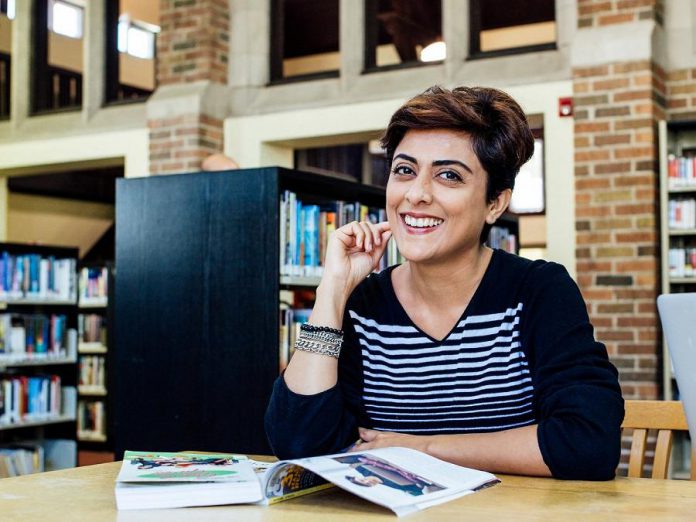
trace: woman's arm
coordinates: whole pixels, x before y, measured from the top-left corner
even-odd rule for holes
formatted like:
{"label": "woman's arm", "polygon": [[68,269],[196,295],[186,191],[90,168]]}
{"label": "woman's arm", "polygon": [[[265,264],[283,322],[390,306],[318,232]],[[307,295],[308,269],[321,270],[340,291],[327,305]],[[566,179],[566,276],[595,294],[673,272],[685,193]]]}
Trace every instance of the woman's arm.
{"label": "woman's arm", "polygon": [[422,451],[442,460],[463,466],[496,473],[516,474],[538,476],[551,476],[551,471],[544,462],[537,440],[537,425],[532,425],[498,432],[469,434],[422,436],[403,434],[360,428],[359,432],[362,442],[353,447],[353,451],[360,451],[383,447],[408,447]]}
{"label": "woman's arm", "polygon": [[[316,326],[324,326],[337,329],[341,328],[346,303],[350,295],[357,285],[371,273],[378,264],[384,252],[391,234],[388,223],[384,222],[376,225],[365,222],[353,222],[336,230],[329,239],[325,261],[324,274],[317,290],[315,304],[309,319],[309,323]],[[295,393],[305,395],[315,394],[329,389],[337,384],[338,359],[305,351],[296,350],[283,376],[288,388]]]}
{"label": "woman's arm", "polygon": [[[351,378],[351,367],[356,366],[355,353],[341,354],[343,372],[342,386],[337,386],[339,366],[337,358],[296,349],[287,369],[276,381],[265,416],[266,433],[274,453],[282,459],[337,452],[357,437],[357,422],[349,405],[358,401]],[[338,229],[329,239],[324,272],[310,320],[310,324],[339,329],[344,323],[344,310],[349,296],[357,285],[371,272],[382,256],[391,233],[387,222],[376,225],[354,222]]]}

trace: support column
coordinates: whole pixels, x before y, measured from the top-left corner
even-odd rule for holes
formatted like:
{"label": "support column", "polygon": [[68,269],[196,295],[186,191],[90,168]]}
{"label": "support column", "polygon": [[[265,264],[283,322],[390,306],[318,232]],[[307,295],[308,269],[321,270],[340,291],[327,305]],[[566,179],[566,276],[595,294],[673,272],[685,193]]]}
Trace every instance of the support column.
{"label": "support column", "polygon": [[202,160],[209,154],[223,151],[223,121],[227,114],[227,95],[230,0],[160,0],[160,17],[161,29],[157,44],[157,76],[158,88],[147,104],[147,112],[150,143],[150,173],[155,174],[179,173],[198,170]]}
{"label": "support column", "polygon": [[661,1],[657,0],[630,0],[607,1],[587,0],[578,2],[578,28],[572,50],[575,111],[576,252],[578,283],[586,300],[598,340],[606,344],[611,358],[619,371],[625,398],[655,399],[659,397],[661,358],[656,298],[660,290],[659,268],[660,264],[658,223],[659,211],[656,122],[665,116],[665,74],[660,64],[655,43],[662,37]]}

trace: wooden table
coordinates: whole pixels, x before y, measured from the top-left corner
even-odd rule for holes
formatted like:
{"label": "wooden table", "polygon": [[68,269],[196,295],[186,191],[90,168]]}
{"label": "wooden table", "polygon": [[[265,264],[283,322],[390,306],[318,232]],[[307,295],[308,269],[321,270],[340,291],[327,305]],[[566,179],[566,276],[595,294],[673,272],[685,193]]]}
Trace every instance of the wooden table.
{"label": "wooden table", "polygon": [[[132,522],[167,521],[275,521],[292,522],[376,520],[398,520],[391,512],[337,489],[330,490],[280,503],[269,507],[248,505],[164,510],[116,511],[114,496],[114,481],[121,464],[117,462],[0,480],[0,518],[1,522],[68,521]],[[506,476],[501,475],[502,483],[494,487],[426,510],[404,518],[410,522],[429,520],[445,521],[550,520],[604,520],[613,522],[619,520],[696,520],[696,482],[621,478],[608,482],[586,482]]]}

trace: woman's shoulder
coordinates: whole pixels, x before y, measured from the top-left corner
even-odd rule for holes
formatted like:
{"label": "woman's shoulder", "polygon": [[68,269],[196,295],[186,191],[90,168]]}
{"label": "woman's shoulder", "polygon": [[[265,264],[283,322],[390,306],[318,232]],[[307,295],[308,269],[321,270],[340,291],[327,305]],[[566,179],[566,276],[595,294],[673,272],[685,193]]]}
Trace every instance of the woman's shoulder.
{"label": "woman's shoulder", "polygon": [[507,277],[539,282],[549,279],[566,278],[570,279],[570,275],[566,269],[562,264],[556,262],[539,259],[532,260],[501,250],[495,250],[494,261],[495,259],[495,271],[498,277]]}
{"label": "woman's shoulder", "polygon": [[540,294],[545,294],[549,292],[556,293],[577,292],[577,285],[563,265],[555,262],[540,259],[532,260],[496,249],[491,268],[491,285],[488,289],[499,295],[510,294],[523,301],[530,299]]}

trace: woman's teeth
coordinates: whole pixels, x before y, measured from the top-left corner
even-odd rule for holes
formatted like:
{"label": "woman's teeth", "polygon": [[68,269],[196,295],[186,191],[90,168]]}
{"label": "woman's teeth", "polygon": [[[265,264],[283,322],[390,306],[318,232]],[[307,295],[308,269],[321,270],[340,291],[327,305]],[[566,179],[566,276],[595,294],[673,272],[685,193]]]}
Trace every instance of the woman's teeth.
{"label": "woman's teeth", "polygon": [[443,221],[442,219],[432,218],[416,218],[409,215],[405,215],[404,218],[405,223],[409,226],[417,228],[425,228],[432,227],[440,225]]}

